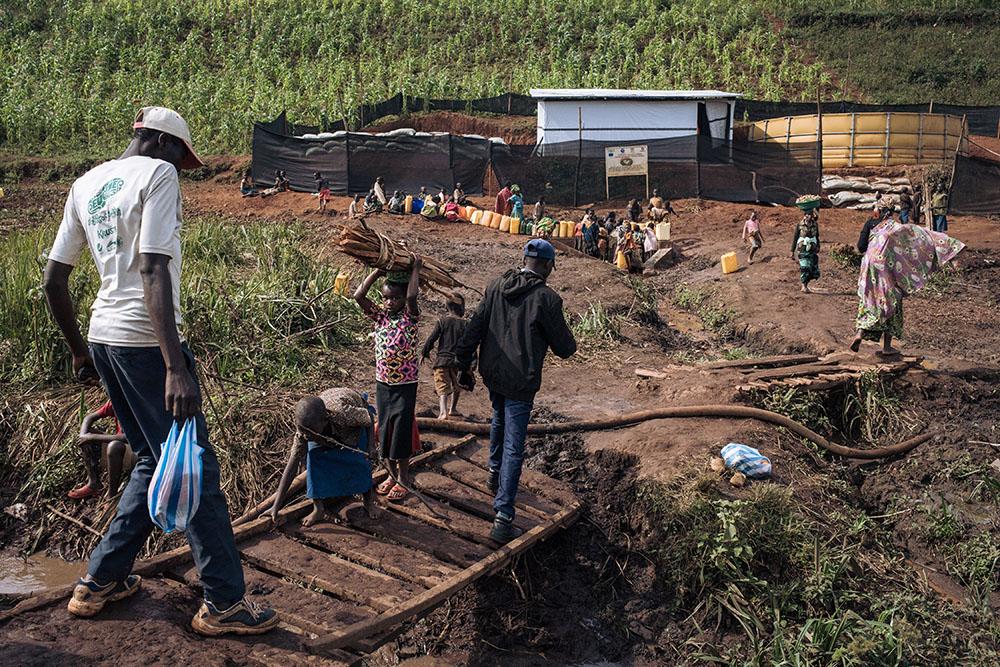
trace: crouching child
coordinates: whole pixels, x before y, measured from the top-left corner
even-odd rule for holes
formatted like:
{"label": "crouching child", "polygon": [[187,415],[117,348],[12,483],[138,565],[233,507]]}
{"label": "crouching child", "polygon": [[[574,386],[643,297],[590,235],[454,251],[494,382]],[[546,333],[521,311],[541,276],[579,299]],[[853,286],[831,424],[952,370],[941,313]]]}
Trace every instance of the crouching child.
{"label": "crouching child", "polygon": [[370,518],[376,516],[372,486],[372,470],[370,458],[374,436],[373,410],[361,394],[346,388],[330,388],[315,396],[305,397],[298,402],[295,409],[295,421],[296,431],[292,449],[269,515],[275,520],[304,457],[306,470],[307,495],[313,502],[313,512],[302,521],[303,525],[308,526],[327,520],[333,501],[361,494],[364,499],[364,507]]}

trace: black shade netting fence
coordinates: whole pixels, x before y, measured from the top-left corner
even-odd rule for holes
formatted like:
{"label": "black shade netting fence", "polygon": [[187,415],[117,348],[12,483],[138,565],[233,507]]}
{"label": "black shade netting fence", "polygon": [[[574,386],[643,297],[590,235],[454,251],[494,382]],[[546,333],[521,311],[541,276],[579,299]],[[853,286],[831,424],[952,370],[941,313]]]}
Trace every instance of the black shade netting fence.
{"label": "black shade netting fence", "polygon": [[981,215],[1000,215],[1000,162],[977,157],[959,154],[956,158],[955,168],[950,193],[950,211],[958,214]]}
{"label": "black shade netting fence", "polygon": [[450,135],[428,136],[376,136],[352,133],[324,139],[308,139],[280,134],[269,129],[270,125],[256,124],[254,128],[252,174],[260,186],[274,182],[276,170],[285,170],[293,190],[311,192],[316,190],[315,172],[319,172],[336,194],[367,193],[378,176],[384,177],[386,191],[399,190],[413,194],[423,186],[433,193],[442,190],[449,193],[458,181],[468,194],[481,194],[489,159],[490,143],[485,140]]}
{"label": "black shade netting fence", "polygon": [[[787,149],[779,145],[737,143],[704,137],[688,136],[646,142],[648,159],[648,188],[668,198],[702,197],[726,201],[792,203],[801,194],[818,192],[821,170],[818,164],[818,143],[796,144]],[[633,176],[606,178],[605,153],[610,146],[637,145],[594,141],[577,141],[543,145],[537,147],[497,145],[493,148],[492,165],[499,183],[519,184],[528,202],[544,195],[550,204],[581,205],[607,199],[645,199],[647,195],[647,179],[643,176]]]}

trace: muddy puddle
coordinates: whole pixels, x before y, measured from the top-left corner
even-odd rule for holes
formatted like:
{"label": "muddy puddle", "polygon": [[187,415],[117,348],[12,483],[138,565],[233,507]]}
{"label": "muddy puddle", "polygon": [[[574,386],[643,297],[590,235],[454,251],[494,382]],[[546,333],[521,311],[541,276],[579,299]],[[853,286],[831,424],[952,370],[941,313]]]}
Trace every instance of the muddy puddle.
{"label": "muddy puddle", "polygon": [[0,596],[19,598],[26,597],[45,588],[64,586],[72,583],[86,572],[86,562],[70,562],[36,553],[25,561],[15,553],[7,552],[0,552]]}

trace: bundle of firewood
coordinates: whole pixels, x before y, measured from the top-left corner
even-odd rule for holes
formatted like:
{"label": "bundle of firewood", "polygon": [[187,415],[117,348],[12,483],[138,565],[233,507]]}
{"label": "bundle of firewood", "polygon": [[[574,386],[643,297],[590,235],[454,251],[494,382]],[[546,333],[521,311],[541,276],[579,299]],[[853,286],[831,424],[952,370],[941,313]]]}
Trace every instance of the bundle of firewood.
{"label": "bundle of firewood", "polygon": [[[413,266],[414,253],[401,244],[367,226],[362,220],[357,223],[343,226],[337,246],[344,253],[368,266],[389,271],[410,272]],[[462,287],[469,288],[455,278],[447,267],[431,257],[421,255],[423,263],[420,272],[421,282],[436,291],[448,294],[450,289]]]}

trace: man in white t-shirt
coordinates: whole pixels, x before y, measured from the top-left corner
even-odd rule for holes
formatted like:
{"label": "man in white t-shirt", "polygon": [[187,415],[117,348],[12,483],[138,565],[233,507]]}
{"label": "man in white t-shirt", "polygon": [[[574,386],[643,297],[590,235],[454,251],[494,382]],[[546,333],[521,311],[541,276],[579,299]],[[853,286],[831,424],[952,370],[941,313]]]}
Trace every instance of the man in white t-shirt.
{"label": "man in white t-shirt", "polygon": [[[49,306],[71,350],[74,370],[82,381],[99,375],[138,461],[121,498],[117,515],[90,557],[87,576],[79,581],[67,608],[76,616],[93,617],[108,603],[133,595],[140,588],[140,577],[131,573],[135,559],[154,527],[147,508],[147,490],[163,444],[173,423],[195,418],[199,444],[204,448],[201,499],[186,533],[204,590],[206,600],[192,621],[192,628],[204,635],[264,633],[278,624],[274,610],[261,608],[245,598],[245,584],[226,503],[219,486],[219,464],[209,443],[194,358],[180,334],[181,206],[178,170],[202,165],[192,147],[187,123],[174,111],[160,107],[144,107],[135,118],[133,139],[121,157],[94,167],[73,183],[45,272],[44,285]],[[90,251],[100,276],[100,289],[92,307],[87,344],[81,335],[69,290],[69,276],[85,247]]]}

